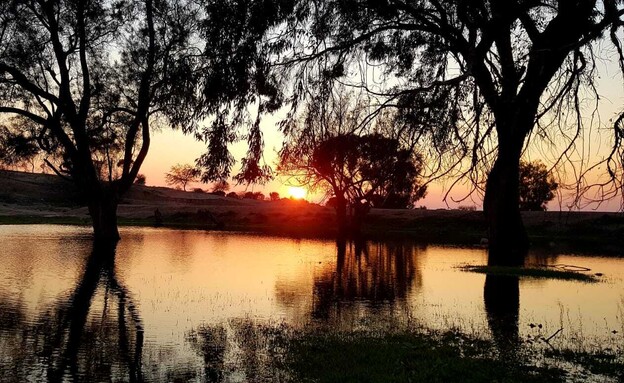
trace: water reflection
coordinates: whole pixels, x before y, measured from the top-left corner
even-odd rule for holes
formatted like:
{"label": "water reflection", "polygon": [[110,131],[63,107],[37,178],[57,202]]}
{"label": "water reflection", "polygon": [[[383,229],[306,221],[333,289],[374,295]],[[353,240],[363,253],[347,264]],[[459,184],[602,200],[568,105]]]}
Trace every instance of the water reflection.
{"label": "water reflection", "polygon": [[0,372],[0,381],[187,381],[278,381],[279,372],[265,370],[271,350],[281,350],[280,331],[273,331],[275,325],[290,329],[330,327],[345,330],[392,331],[406,322],[437,330],[459,329],[486,337],[491,336],[504,356],[513,358],[522,346],[519,341],[538,331],[529,327],[531,323],[544,324],[541,333],[552,334],[564,327],[552,341],[560,345],[576,345],[577,334],[593,344],[623,344],[624,260],[560,255],[546,251],[527,257],[527,264],[563,263],[591,268],[591,273],[604,273],[603,282],[589,285],[571,281],[492,277],[462,271],[458,265],[486,263],[487,254],[484,250],[420,245],[409,242],[346,242],[268,237],[243,234],[137,228],[124,228],[118,248],[93,248],[86,229],[52,226],[0,226]]}
{"label": "water reflection", "polygon": [[519,329],[519,317],[520,299],[519,278],[515,276],[487,275],[485,279],[483,296],[488,324],[494,340],[503,358],[514,358],[517,348],[520,344]]}
{"label": "water reflection", "polygon": [[130,298],[127,289],[117,280],[115,272],[115,244],[97,243],[93,248],[84,265],[81,275],[67,299],[60,299],[33,320],[26,319],[25,310],[21,301],[11,304],[9,300],[2,302],[0,306],[10,306],[0,312],[0,321],[3,331],[10,330],[16,338],[14,343],[3,339],[3,353],[8,353],[14,364],[12,381],[38,381],[61,382],[69,379],[74,382],[99,380],[103,377],[125,378],[131,382],[141,381],[141,358],[143,343],[143,327],[137,308]]}
{"label": "water reflection", "polygon": [[367,309],[374,311],[379,308],[382,304],[396,309],[401,307],[406,310],[406,299],[411,291],[420,285],[419,270],[417,266],[417,260],[418,252],[415,246],[401,243],[389,244],[375,243],[359,241],[349,242],[339,240],[336,244],[336,262],[324,268],[314,278],[312,318],[319,319],[328,319],[332,317],[339,317],[347,310],[355,310],[354,303],[359,302],[364,302]]}

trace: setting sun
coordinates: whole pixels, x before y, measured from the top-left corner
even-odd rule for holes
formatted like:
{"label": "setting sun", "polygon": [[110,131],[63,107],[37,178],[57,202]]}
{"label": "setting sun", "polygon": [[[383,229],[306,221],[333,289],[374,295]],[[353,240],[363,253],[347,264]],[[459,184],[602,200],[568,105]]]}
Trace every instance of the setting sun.
{"label": "setting sun", "polygon": [[296,199],[304,199],[306,196],[307,192],[305,188],[292,186],[293,187],[289,187],[288,192],[289,196]]}

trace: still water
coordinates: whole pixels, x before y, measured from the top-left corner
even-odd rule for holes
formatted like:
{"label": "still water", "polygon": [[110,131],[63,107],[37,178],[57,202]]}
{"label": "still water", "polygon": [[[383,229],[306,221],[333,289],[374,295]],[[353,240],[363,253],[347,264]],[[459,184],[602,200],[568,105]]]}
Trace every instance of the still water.
{"label": "still water", "polygon": [[405,241],[339,245],[335,241],[282,238],[245,234],[124,227],[113,261],[92,248],[89,228],[34,225],[30,226],[0,226],[0,376],[1,382],[96,380],[117,381],[210,381],[218,368],[226,370],[225,381],[252,381],[247,351],[255,339],[246,332],[256,324],[293,329],[323,326],[337,330],[389,331],[413,325],[429,329],[456,330],[486,338],[553,336],[550,343],[571,348],[622,344],[624,340],[624,259],[564,254],[541,251],[530,254],[529,263],[544,265],[572,265],[588,269],[587,274],[601,273],[598,283],[522,278],[489,281],[489,299],[484,299],[485,275],[462,271],[461,265],[480,265],[486,262],[485,249],[427,246]]}

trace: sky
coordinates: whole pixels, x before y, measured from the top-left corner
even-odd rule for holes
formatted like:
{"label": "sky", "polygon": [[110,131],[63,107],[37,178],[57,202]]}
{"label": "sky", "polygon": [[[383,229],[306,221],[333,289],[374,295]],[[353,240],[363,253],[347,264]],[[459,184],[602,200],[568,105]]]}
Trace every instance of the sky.
{"label": "sky", "polygon": [[[572,160],[578,164],[581,157],[590,158],[594,161],[605,156],[610,147],[611,137],[611,119],[624,109],[624,87],[620,71],[613,59],[613,52],[605,49],[598,52],[603,55],[603,60],[599,62],[597,70],[597,87],[600,97],[598,101],[599,118],[591,114],[595,100],[594,96],[587,96],[582,102],[586,109],[586,113],[583,117],[586,123],[592,129],[586,129],[580,138],[577,153],[578,158]],[[205,144],[195,140],[193,136],[186,136],[182,132],[164,129],[153,134],[150,150],[141,170],[146,177],[147,185],[166,186],[165,174],[174,164],[194,164],[196,159],[205,151]],[[456,186],[444,202],[444,196],[452,180],[430,184],[425,198],[417,202],[415,206],[424,206],[430,209],[456,208],[460,206],[474,206],[478,209],[483,208],[480,195],[473,195],[465,199],[468,189],[464,186]],[[261,124],[265,142],[265,161],[275,170],[277,166],[277,153],[282,145],[283,137],[277,128],[277,122],[282,118],[278,115],[266,116]],[[289,186],[284,178],[277,177],[265,185],[237,186],[230,180],[233,192],[247,190],[260,191],[267,195],[275,190],[283,197],[288,197]],[[530,160],[544,159],[547,164],[552,162],[555,151],[544,150],[544,145],[535,143],[529,146],[527,156]],[[563,191],[560,195],[548,204],[548,209],[557,211],[578,210],[580,207],[570,207],[569,192]],[[580,210],[616,211],[620,209],[622,199],[618,198],[599,204],[582,204]],[[244,157],[246,152],[246,143],[243,141],[231,147],[236,163],[233,173],[239,171],[240,159]],[[322,199],[320,195],[309,195],[307,199],[317,203]],[[197,183],[189,186],[191,189],[195,187],[210,189],[210,185]],[[573,184],[573,176],[568,175],[567,185]]]}

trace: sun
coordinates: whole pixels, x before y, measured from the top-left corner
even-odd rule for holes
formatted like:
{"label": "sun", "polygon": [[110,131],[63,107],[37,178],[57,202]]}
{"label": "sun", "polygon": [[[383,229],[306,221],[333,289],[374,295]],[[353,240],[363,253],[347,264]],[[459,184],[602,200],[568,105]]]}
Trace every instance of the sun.
{"label": "sun", "polygon": [[306,196],[307,192],[305,188],[301,187],[292,186],[288,188],[288,193],[290,197],[297,199],[304,199]]}

